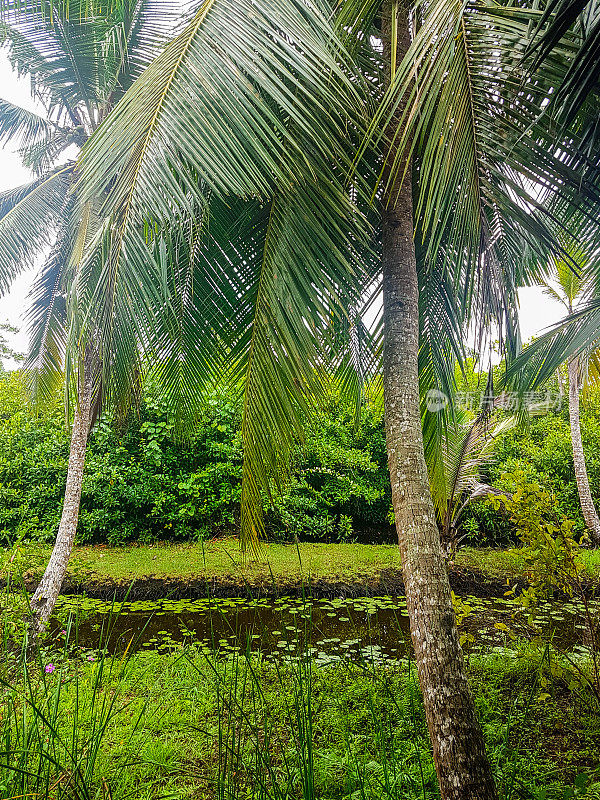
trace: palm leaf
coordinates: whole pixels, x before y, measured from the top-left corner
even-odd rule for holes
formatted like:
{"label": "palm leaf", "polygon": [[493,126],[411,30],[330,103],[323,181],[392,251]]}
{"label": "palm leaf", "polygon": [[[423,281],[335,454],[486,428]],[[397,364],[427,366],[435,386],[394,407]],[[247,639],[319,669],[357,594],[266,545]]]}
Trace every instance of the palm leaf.
{"label": "palm leaf", "polygon": [[221,194],[241,196],[270,195],[277,180],[291,185],[297,181],[303,164],[308,175],[317,161],[337,155],[347,91],[353,94],[351,85],[334,60],[338,47],[324,18],[317,7],[296,0],[287,4],[236,2],[229,0],[205,0],[185,30],[152,63],[112,113],[82,156],[80,183],[84,198],[101,196],[107,190],[106,214],[114,219],[110,254],[100,286],[105,296],[89,293],[106,310],[97,314],[101,330],[110,330],[111,302],[121,270],[127,269],[125,250],[147,220],[171,219],[175,208],[194,214],[205,205],[207,187]]}
{"label": "palm leaf", "polygon": [[[561,153],[557,151],[556,132],[549,129],[543,111],[547,98],[560,76],[562,63],[551,59],[545,72],[527,84],[527,97],[523,99],[523,57],[530,16],[525,9],[503,9],[483,2],[449,3],[442,0],[422,8],[419,29],[393,80],[390,88],[372,122],[370,136],[380,142],[401,101],[406,103],[396,133],[388,189],[407,177],[399,172],[407,153],[413,156],[416,193],[417,236],[426,249],[425,260],[432,261],[442,254],[457,289],[468,299],[482,274],[482,265],[492,275],[505,270],[504,285],[517,284],[517,274],[511,277],[508,270],[519,269],[502,249],[517,253],[519,241],[545,264],[550,254],[560,252],[552,228],[552,216],[532,191],[533,186],[556,190],[571,201],[585,197],[596,198],[595,179],[575,173],[580,153],[572,138],[561,143]],[[486,313],[498,303],[492,298],[482,306]]]}
{"label": "palm leaf", "polygon": [[[274,179],[292,184],[298,177],[297,164],[304,164],[310,172],[310,158],[291,129],[291,119],[299,132],[311,131],[310,141],[328,157],[336,153],[334,135],[342,135],[342,104],[347,102],[338,85],[351,92],[351,86],[334,59],[337,47],[326,21],[314,5],[307,6],[298,0],[282,5],[264,1],[244,7],[250,0],[205,0],[188,26],[147,69],[111,115],[110,124],[104,124],[82,158],[82,182],[86,192],[98,196],[118,176],[106,207],[112,212],[139,213],[139,195],[143,193],[147,216],[165,216],[167,199],[183,200],[178,179],[193,166],[198,178],[214,189],[242,196],[271,193]],[[158,171],[164,182],[159,192],[150,177]],[[187,169],[174,169],[179,164]]]}
{"label": "palm leaf", "polygon": [[28,355],[24,367],[31,394],[36,404],[41,405],[49,401],[62,383],[68,324],[65,294],[66,269],[70,256],[72,243],[69,236],[68,225],[65,224],[59,232],[52,252],[34,282],[29,295],[29,305],[26,318],[29,335]]}
{"label": "palm leaf", "polygon": [[531,58],[530,67],[532,73],[539,69],[541,65],[565,45],[565,39],[576,49],[569,60],[567,69],[552,100],[552,110],[561,112],[567,125],[572,122],[591,93],[596,90],[600,73],[600,60],[598,56],[600,45],[600,5],[594,0],[550,0],[538,17],[526,55]]}
{"label": "palm leaf", "polygon": [[454,423],[456,380],[456,368],[464,363],[465,317],[441,260],[425,266],[421,260],[423,253],[419,247],[417,251],[421,267],[419,271],[419,305],[420,327],[419,358],[419,386],[421,402],[421,421],[423,433],[425,456],[431,485],[436,495],[435,486],[446,486],[444,443],[448,430]]}
{"label": "palm leaf", "polygon": [[563,320],[531,343],[515,361],[508,367],[504,380],[506,385],[522,393],[539,389],[551,378],[559,367],[570,358],[586,351],[595,349],[600,338],[600,300],[592,300],[583,307]]}
{"label": "palm leaf", "polygon": [[160,383],[166,402],[176,418],[178,431],[184,435],[193,427],[203,400],[203,388],[224,380],[224,374],[232,368],[231,349],[246,331],[252,312],[252,297],[260,271],[269,208],[255,201],[239,200],[225,204],[214,197],[204,215],[179,228],[168,228],[156,239],[162,276],[155,276],[162,285],[163,299],[149,323],[145,351],[150,364],[150,372]]}
{"label": "palm leaf", "polygon": [[36,257],[46,246],[51,245],[53,226],[58,224],[64,211],[66,194],[72,180],[73,165],[67,165],[47,175],[16,191],[12,190],[0,197],[0,207],[2,211],[0,218],[0,293],[6,291],[16,276],[25,269],[33,266]]}
{"label": "palm leaf", "polygon": [[46,139],[56,132],[57,126],[40,115],[22,108],[5,100],[0,100],[0,143],[16,139],[21,147],[28,148],[42,139]]}
{"label": "palm leaf", "polygon": [[287,477],[291,450],[295,438],[303,434],[302,416],[322,393],[324,352],[322,344],[331,312],[344,307],[343,296],[354,296],[352,260],[344,230],[344,219],[352,219],[352,208],[349,201],[333,192],[328,196],[320,186],[316,191],[299,190],[292,195],[277,197],[271,205],[259,282],[256,288],[256,298],[250,340],[241,342],[243,349],[240,364],[245,370],[244,390],[245,394],[242,434],[244,447],[244,463],[242,487],[242,545],[254,547],[262,531],[262,492],[268,491],[273,478],[280,487]]}

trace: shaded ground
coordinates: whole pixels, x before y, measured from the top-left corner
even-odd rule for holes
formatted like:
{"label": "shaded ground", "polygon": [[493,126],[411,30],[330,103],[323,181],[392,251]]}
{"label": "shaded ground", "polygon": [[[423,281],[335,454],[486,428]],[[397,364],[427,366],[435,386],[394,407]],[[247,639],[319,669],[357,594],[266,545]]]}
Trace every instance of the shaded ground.
{"label": "shaded ground", "polygon": [[[83,591],[89,597],[107,600],[111,599],[152,600],[164,597],[194,599],[210,596],[218,598],[248,597],[257,598],[274,598],[286,596],[300,598],[306,595],[317,598],[342,598],[375,597],[390,595],[403,595],[404,589],[400,568],[386,568],[375,571],[371,574],[357,572],[346,578],[338,576],[325,577],[303,576],[296,578],[261,574],[242,580],[233,575],[191,577],[187,578],[149,575],[118,580],[94,575],[87,579],[69,577],[63,586],[62,594],[77,594]],[[506,581],[475,570],[455,567],[450,570],[451,586],[455,592],[472,594],[481,597],[496,597],[506,591]],[[34,578],[26,582],[27,589],[32,591],[38,583]],[[518,579],[517,583],[525,587],[525,582]]]}

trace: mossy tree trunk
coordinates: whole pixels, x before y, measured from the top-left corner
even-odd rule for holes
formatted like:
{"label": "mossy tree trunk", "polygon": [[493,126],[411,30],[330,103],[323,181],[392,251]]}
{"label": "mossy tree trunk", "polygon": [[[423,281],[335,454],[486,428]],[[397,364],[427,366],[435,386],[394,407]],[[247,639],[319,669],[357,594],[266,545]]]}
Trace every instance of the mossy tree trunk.
{"label": "mossy tree trunk", "polygon": [[73,424],[62,514],[54,547],[44,574],[31,600],[30,641],[35,643],[51,617],[65,577],[75,538],[77,528],[81,498],[85,458],[92,418],[93,406],[93,381],[92,356],[88,353],[84,359],[83,374],[80,384]]}
{"label": "mossy tree trunk", "polygon": [[[497,795],[481,729],[476,716],[459,641],[446,564],[442,554],[424,455],[419,403],[418,358],[419,340],[418,284],[414,237],[412,187],[408,179],[400,186],[392,187],[390,199],[383,212],[384,383],[386,436],[393,505],[400,549],[412,641],[442,800],[496,800]],[[400,9],[398,13],[398,62],[403,56],[411,43],[407,11]],[[389,55],[392,19],[398,5],[389,0],[383,6],[383,30],[384,50]],[[399,112],[393,125],[398,125]]]}
{"label": "mossy tree trunk", "polygon": [[577,488],[583,516],[591,538],[595,547],[600,546],[600,522],[591,493],[582,440],[580,418],[580,380],[579,359],[575,357],[568,361],[569,405],[569,417],[574,465]]}

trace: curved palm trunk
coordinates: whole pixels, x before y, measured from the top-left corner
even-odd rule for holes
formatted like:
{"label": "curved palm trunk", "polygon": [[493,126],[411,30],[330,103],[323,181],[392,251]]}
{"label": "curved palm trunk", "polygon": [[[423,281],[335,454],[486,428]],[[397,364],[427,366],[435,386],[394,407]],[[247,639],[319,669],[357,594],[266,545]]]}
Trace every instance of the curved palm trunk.
{"label": "curved palm trunk", "polygon": [[[410,181],[406,181],[398,193],[392,193],[394,201],[383,213],[384,383],[386,437],[392,493],[412,640],[442,800],[496,800],[497,795],[481,729],[476,718],[473,701],[468,684],[457,629],[446,565],[442,554],[424,455],[419,403],[418,374],[419,321],[417,272],[413,232],[413,207]],[[403,11],[398,30],[398,61],[405,54],[410,42],[407,14]],[[383,47],[389,48],[391,15],[395,4],[390,0],[384,4]]]}
{"label": "curved palm trunk", "polygon": [[30,638],[33,643],[43,630],[51,615],[57,600],[67,569],[75,537],[79,514],[85,456],[91,423],[92,409],[92,377],[89,358],[85,361],[84,374],[73,423],[68,469],[62,514],[55,544],[48,565],[31,601],[32,618],[30,624]]}
{"label": "curved palm trunk", "polygon": [[572,445],[576,482],[583,516],[593,542],[595,546],[600,546],[600,521],[591,494],[582,442],[580,422],[579,379],[579,365],[577,357],[568,361],[569,397],[569,415]]}

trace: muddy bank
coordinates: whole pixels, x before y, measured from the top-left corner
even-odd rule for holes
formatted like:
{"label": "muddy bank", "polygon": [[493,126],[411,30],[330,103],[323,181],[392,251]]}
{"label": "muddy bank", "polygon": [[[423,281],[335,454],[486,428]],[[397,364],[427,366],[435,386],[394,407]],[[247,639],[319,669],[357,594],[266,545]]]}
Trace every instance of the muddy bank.
{"label": "muddy bank", "polygon": [[[317,598],[350,598],[392,595],[396,596],[405,593],[400,569],[387,568],[368,576],[353,575],[349,581],[341,578],[315,579],[303,582],[299,580],[279,579],[274,582],[270,575],[254,578],[249,583],[230,575],[190,578],[143,576],[131,581],[117,581],[106,578],[99,579],[92,577],[86,578],[84,582],[76,582],[71,579],[66,580],[61,594],[66,595],[85,593],[88,597],[105,600],[115,599],[120,600],[155,600],[167,597],[174,599],[197,599],[209,596],[220,598],[235,597],[255,598],[310,595]],[[450,571],[451,588],[458,594],[467,594],[483,597],[495,597],[503,595],[507,588],[506,579],[489,576],[480,571],[454,566]],[[26,588],[32,592],[36,586],[36,580],[29,580]],[[511,585],[525,586],[524,581],[511,578]]]}

